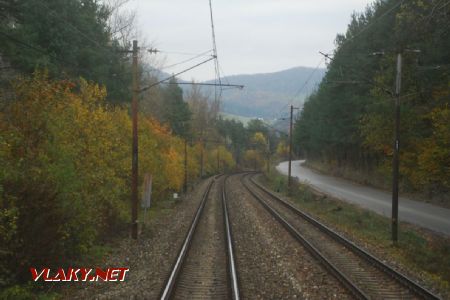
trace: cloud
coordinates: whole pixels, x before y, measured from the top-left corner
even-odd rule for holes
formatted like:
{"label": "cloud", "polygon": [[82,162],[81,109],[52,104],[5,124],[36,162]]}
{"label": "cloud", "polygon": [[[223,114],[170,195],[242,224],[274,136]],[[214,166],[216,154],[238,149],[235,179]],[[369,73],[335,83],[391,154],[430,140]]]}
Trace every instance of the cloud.
{"label": "cloud", "polygon": [[[334,47],[334,40],[337,33],[345,32],[351,13],[355,11],[363,11],[371,1],[364,0],[234,0],[212,0],[219,57],[222,66],[227,74],[270,72],[301,65],[306,66],[316,66],[320,57],[317,51],[331,51]],[[151,0],[135,0],[130,5],[137,8],[140,29],[148,40],[156,41],[156,48],[184,52],[201,52],[212,48],[208,1],[204,0]],[[194,77],[199,80],[209,79],[214,75],[213,64],[192,71],[183,77],[187,79]],[[173,63],[187,58],[174,55],[167,55],[167,63]]]}

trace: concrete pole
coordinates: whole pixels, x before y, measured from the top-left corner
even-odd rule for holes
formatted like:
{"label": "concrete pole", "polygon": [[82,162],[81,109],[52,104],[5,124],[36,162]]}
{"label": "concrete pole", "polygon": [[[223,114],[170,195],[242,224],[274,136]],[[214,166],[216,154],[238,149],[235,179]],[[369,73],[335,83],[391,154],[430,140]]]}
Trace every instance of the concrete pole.
{"label": "concrete pole", "polygon": [[402,54],[398,52],[397,59],[397,71],[396,80],[395,115],[394,142],[393,165],[392,202],[392,241],[397,244],[398,238],[398,206],[399,184],[399,159],[400,137],[400,96],[401,88],[402,58]]}
{"label": "concrete pole", "polygon": [[289,156],[288,175],[288,187],[290,190],[291,186],[291,172],[292,154],[292,136],[293,118],[293,109],[294,109],[293,105],[291,105],[290,110],[290,120],[289,139]]}

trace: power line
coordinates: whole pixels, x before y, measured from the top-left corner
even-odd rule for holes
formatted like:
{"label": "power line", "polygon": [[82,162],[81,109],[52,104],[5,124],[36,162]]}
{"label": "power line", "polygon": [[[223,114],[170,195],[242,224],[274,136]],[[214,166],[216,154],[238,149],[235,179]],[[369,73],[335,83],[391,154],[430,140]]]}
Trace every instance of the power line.
{"label": "power line", "polygon": [[102,45],[97,42],[99,41],[94,40],[81,30],[70,22],[67,19],[56,13],[56,11],[51,9],[46,3],[45,5],[45,1],[38,1],[38,3],[42,5],[44,7],[56,18],[62,21],[68,25],[74,30],[78,32],[84,39],[90,42],[96,46],[97,48],[109,51],[112,51],[112,49]]}
{"label": "power line", "polygon": [[[49,57],[53,59],[52,63],[56,64],[62,68],[66,68],[73,71],[77,71],[79,73],[83,73],[88,76],[93,77],[92,71],[84,67],[80,67],[79,65],[56,56],[42,49],[23,41],[16,38],[12,36],[0,31],[0,35],[2,35],[22,47],[24,47],[34,51],[38,53]],[[123,79],[115,74],[105,74],[108,78],[119,82],[124,85],[129,85]],[[10,67],[12,69],[14,68]]]}
{"label": "power line", "polygon": [[[343,43],[338,46],[341,47],[347,43],[351,42],[352,41],[357,37],[359,36],[371,27],[376,23],[388,15],[392,12],[404,2],[404,0],[400,0],[398,3],[393,6],[380,16],[378,18],[372,19],[370,23],[368,24],[362,29],[357,33],[344,41]],[[323,55],[325,59],[329,58],[328,59],[332,60],[334,59],[330,56],[332,51],[329,51],[329,53],[323,53],[319,51],[319,53]],[[282,108],[283,111],[288,105],[292,103],[292,100],[291,102]],[[318,66],[320,66],[321,62],[320,62]],[[307,84],[305,83],[304,87]],[[302,86],[301,91],[303,88]]]}
{"label": "power line", "polygon": [[156,52],[170,54],[183,55],[192,56],[199,55],[197,56],[205,55],[205,53],[212,51],[212,49],[200,54],[198,53],[179,52],[175,51],[170,51],[162,50],[158,49],[148,48],[148,50],[154,50]]}
{"label": "power line", "polygon": [[[379,21],[390,14],[391,13],[404,2],[404,0],[400,0],[398,3],[393,6],[380,16],[377,18],[373,19],[362,29],[357,33],[349,38],[345,39],[338,47],[338,49],[342,47],[346,44],[352,41],[363,33],[370,28]],[[333,60],[333,57],[330,56],[333,51],[333,50],[329,51],[327,52],[329,53],[318,52],[326,58]]]}
{"label": "power line", "polygon": [[442,6],[438,8],[438,6],[442,3],[440,2],[445,2],[445,0],[439,0],[434,6],[431,12],[428,16],[424,17],[422,21],[422,24],[426,22],[427,23],[429,23],[433,18],[434,13],[436,9],[439,11],[440,11],[448,5],[450,4],[450,1],[448,1],[442,5]]}
{"label": "power line", "polygon": [[[179,65],[184,64],[193,60],[197,59],[197,58],[206,56],[206,54],[211,52],[213,50],[208,50],[193,57],[170,65],[164,66],[160,68],[162,70],[171,68]],[[210,57],[211,57],[211,55],[207,55]],[[157,52],[160,52],[158,49]]]}
{"label": "power line", "polygon": [[[51,54],[50,54],[44,50],[27,43],[20,40],[1,31],[0,30],[0,34],[4,36],[17,44],[21,45],[33,50],[42,54],[51,56]],[[58,59],[59,61],[59,58]]]}
{"label": "power line", "polygon": [[[41,5],[47,9],[53,16],[62,21],[68,25],[74,30],[78,32],[83,38],[91,43],[98,49],[105,50],[112,54],[123,53],[132,53],[129,51],[125,50],[125,51],[117,49],[117,50],[110,47],[99,44],[98,41],[95,40],[90,37],[84,32],[74,25],[69,21],[65,18],[61,16],[54,10],[53,10],[46,4],[44,2],[38,1]],[[114,76],[118,74],[113,74],[112,78],[119,81],[123,84],[126,85],[122,78]],[[92,77],[92,74],[90,70],[85,69],[81,69],[77,66],[78,67],[74,67],[78,70],[83,70],[87,71]]]}
{"label": "power line", "polygon": [[372,19],[370,23],[368,24],[356,34],[345,40],[344,41],[341,45],[338,45],[341,47],[345,44],[349,42],[354,40],[355,38],[359,36],[383,18],[390,14],[392,12],[398,7],[402,4],[403,4],[404,0],[400,0],[400,1],[384,13],[380,16],[378,18]]}
{"label": "power line", "polygon": [[272,131],[278,132],[278,133],[283,135],[288,136],[288,133],[285,132],[278,129],[271,125],[267,123],[264,123],[268,128],[274,130]]}
{"label": "power line", "polygon": [[0,30],[0,35],[2,35],[17,44],[30,49],[34,51],[52,58],[61,66],[64,67],[68,67],[69,64],[71,66],[69,67],[80,71],[87,71],[91,76],[90,70],[83,68],[81,68],[73,63],[60,58],[44,50],[14,37],[1,31]]}
{"label": "power line", "polygon": [[317,71],[323,62],[324,60],[322,57],[321,59],[315,68],[310,73],[307,79],[304,83],[300,88],[291,98],[279,111],[276,115],[273,115],[273,117],[279,116],[284,109],[290,105],[292,105],[295,98],[296,97],[300,94],[312,78],[313,76]]}
{"label": "power line", "polygon": [[[68,64],[74,70],[83,71],[92,76],[90,69],[80,67],[79,65],[62,59],[44,50],[18,39],[3,32],[0,33],[15,43],[33,50],[39,53],[50,57],[59,62],[58,64],[63,67],[68,67]],[[100,44],[95,40],[91,38],[85,33],[70,22],[65,18],[59,15],[55,10],[51,9],[48,5],[41,1],[38,1],[39,4],[47,10],[52,15],[56,18],[65,23],[74,30],[78,32],[83,38],[93,44],[96,48],[105,50],[111,53],[118,53],[115,51],[111,48],[104,46]],[[113,76],[113,78],[122,82],[121,78],[117,78]]]}
{"label": "power line", "polygon": [[[396,8],[402,4],[404,0],[401,0],[395,5],[379,17],[376,19],[372,20],[372,22],[364,28],[361,31],[354,35],[350,38],[344,41],[345,42],[339,46],[341,46],[353,40],[360,35],[369,28],[375,23],[383,18],[389,14]],[[314,74],[318,69],[322,63],[322,59],[317,66],[311,73],[309,77],[302,87],[299,90],[291,99],[286,105],[282,107],[278,113],[278,115],[287,107],[292,104],[294,99],[305,88],[307,84]],[[319,53],[323,55],[326,58],[333,60],[329,53],[323,53],[319,51]]]}
{"label": "power line", "polygon": [[[168,84],[185,85],[189,85],[208,86],[219,86],[219,84],[213,83],[202,83],[182,82],[173,83],[169,82],[161,82],[164,84]],[[244,88],[244,85],[226,84],[220,84],[221,87],[240,88],[240,89]]]}
{"label": "power line", "polygon": [[[382,19],[387,16],[391,13],[402,4],[403,4],[404,0],[400,0],[388,10],[378,17],[371,20],[370,23],[366,24],[364,28],[357,33],[350,37],[346,39],[339,45],[337,49],[341,48],[345,45],[353,41],[378,22]],[[346,84],[350,84],[363,83],[371,85],[375,85],[374,84],[371,79],[363,78],[363,81],[353,80],[342,80],[338,82],[331,82],[329,83]],[[331,56],[331,51],[328,53],[324,53],[320,51],[319,52],[325,59],[329,59],[334,62],[334,57]],[[345,55],[350,55],[353,57],[357,55],[361,55],[361,53],[356,53],[352,51]],[[382,87],[378,87],[389,93],[393,93]]]}
{"label": "power line", "polygon": [[229,84],[230,84],[227,77],[223,71],[223,70],[220,64],[218,64],[219,66],[219,70],[222,74],[223,75],[223,79],[225,79],[226,83]]}
{"label": "power line", "polygon": [[212,57],[199,63],[195,65],[177,73],[164,79],[158,81],[146,87],[139,90],[139,92],[143,92],[149,89],[166,81],[176,77],[177,76],[193,69],[214,59],[216,58],[214,57]]}

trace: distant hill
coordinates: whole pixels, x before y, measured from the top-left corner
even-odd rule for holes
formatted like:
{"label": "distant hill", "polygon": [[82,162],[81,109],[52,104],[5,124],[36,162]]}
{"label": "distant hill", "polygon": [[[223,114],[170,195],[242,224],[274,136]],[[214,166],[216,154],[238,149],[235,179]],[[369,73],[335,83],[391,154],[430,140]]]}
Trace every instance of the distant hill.
{"label": "distant hill", "polygon": [[[317,86],[325,74],[326,69],[317,69],[306,67],[296,67],[291,69],[270,73],[248,74],[228,76],[221,79],[223,83],[237,84],[246,86],[243,90],[237,89],[225,89],[222,94],[222,111],[227,114],[241,116],[249,118],[257,118],[272,119],[279,116],[279,111],[283,107],[295,96],[294,103],[297,106],[301,106],[304,100]],[[165,72],[153,70],[154,74],[161,79],[171,76]],[[202,90],[213,96],[213,88],[206,87],[202,87]],[[182,89],[187,92],[192,88],[188,85],[181,85]],[[204,81],[211,84],[214,80]],[[305,85],[301,93],[297,92]],[[179,79],[179,83],[184,81]]]}
{"label": "distant hill", "polygon": [[269,119],[276,117],[281,108],[292,99],[305,84],[305,86],[302,91],[295,98],[296,105],[300,105],[309,94],[314,90],[325,74],[326,69],[317,69],[313,74],[314,68],[302,67],[297,67],[277,72],[256,74],[227,76],[223,78],[222,82],[227,83],[238,84],[246,86],[243,90],[235,89],[228,89],[223,91],[222,98],[222,111],[226,113],[248,117],[257,117]]}

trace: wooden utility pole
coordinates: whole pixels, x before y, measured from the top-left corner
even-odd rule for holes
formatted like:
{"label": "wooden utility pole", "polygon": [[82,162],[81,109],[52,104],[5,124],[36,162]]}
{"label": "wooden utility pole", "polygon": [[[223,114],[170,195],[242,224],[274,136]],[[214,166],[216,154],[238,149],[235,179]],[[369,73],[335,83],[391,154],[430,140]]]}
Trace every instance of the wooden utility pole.
{"label": "wooden utility pole", "polygon": [[202,125],[201,132],[201,137],[200,154],[200,178],[203,178],[204,161],[203,160],[204,141],[203,134],[203,127]]}
{"label": "wooden utility pole", "polygon": [[293,110],[296,109],[300,109],[297,107],[293,107],[295,106],[291,105],[290,110],[290,120],[289,139],[289,157],[288,176],[288,188],[290,191],[291,185],[291,181],[292,181],[291,177],[291,173],[292,155],[292,144],[293,136],[292,138],[293,124]]}
{"label": "wooden utility pole", "polygon": [[267,140],[267,173],[270,174],[270,136],[268,133]]}
{"label": "wooden utility pole", "polygon": [[184,141],[184,181],[183,190],[185,194],[187,191],[187,178],[188,174],[187,165],[187,138],[185,138]]}
{"label": "wooden utility pole", "polygon": [[288,174],[288,188],[291,188],[291,172],[292,154],[292,136],[293,118],[293,112],[294,108],[292,104],[290,107],[290,118],[289,137],[289,155]]}
{"label": "wooden utility pole", "polygon": [[137,112],[138,108],[138,104],[137,101],[139,89],[138,82],[138,44],[137,40],[133,40],[132,65],[132,124],[132,171],[131,186],[131,208],[132,206],[131,215],[132,219],[131,230],[131,235],[133,239],[137,239],[138,235],[138,126],[137,128],[138,120]]}
{"label": "wooden utility pole", "polygon": [[[139,88],[138,67],[138,41],[133,39],[133,46],[132,51],[124,51],[127,53],[132,53],[132,101],[131,106],[132,128],[132,159],[131,182],[131,237],[136,240],[138,236],[138,113],[138,95],[176,76],[186,72],[204,64],[216,58],[212,57],[186,69],[149,85],[141,89]],[[185,182],[187,181],[187,158],[186,158],[185,165]],[[160,52],[156,49],[149,49],[148,52],[153,53]],[[242,88],[244,86],[232,85],[227,85]],[[185,189],[187,189],[187,184],[185,183]],[[186,151],[185,149],[186,157],[187,155]],[[220,86],[221,84],[216,85]]]}
{"label": "wooden utility pole", "polygon": [[398,240],[398,202],[399,186],[399,164],[400,132],[399,133],[400,125],[400,100],[402,68],[402,54],[398,52],[397,57],[397,69],[396,80],[395,103],[395,111],[394,140],[393,167],[392,209],[392,240],[395,244]]}

